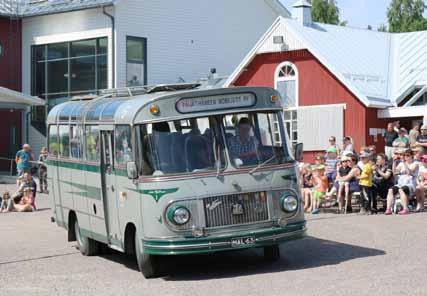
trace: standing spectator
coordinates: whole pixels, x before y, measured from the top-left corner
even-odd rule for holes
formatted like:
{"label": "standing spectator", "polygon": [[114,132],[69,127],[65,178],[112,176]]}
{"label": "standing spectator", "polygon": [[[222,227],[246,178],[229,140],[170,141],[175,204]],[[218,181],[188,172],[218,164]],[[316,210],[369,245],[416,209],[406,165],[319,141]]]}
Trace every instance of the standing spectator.
{"label": "standing spectator", "polygon": [[337,151],[338,156],[340,153],[340,149],[337,143],[336,142],[336,138],[335,136],[331,136],[329,139],[329,148],[328,146],[327,150],[331,148],[335,148]]}
{"label": "standing spectator", "polygon": [[377,210],[371,206],[372,202],[376,207],[376,203],[373,200],[372,188],[373,184],[373,169],[371,164],[369,160],[370,155],[366,152],[360,153],[360,158],[363,164],[363,167],[359,179],[359,184],[361,189],[362,205],[361,213],[372,213],[372,208],[375,212]]}
{"label": "standing spectator", "polygon": [[410,148],[412,148],[416,146],[417,138],[420,134],[420,127],[419,123],[415,123],[413,126],[413,127],[409,132],[409,144]]}
{"label": "standing spectator", "polygon": [[48,151],[46,147],[43,147],[40,152],[39,161],[39,168],[38,168],[40,187],[40,192],[43,193],[43,192],[47,193],[47,168],[45,164],[44,163],[46,160],[48,155]]}
{"label": "standing spectator", "polygon": [[16,157],[15,159],[17,166],[17,170],[18,176],[20,176],[27,172],[30,172],[31,167],[31,163],[29,162],[33,160],[33,158],[31,154],[31,148],[29,144],[24,144],[21,150],[20,150],[16,153]]}
{"label": "standing spectator", "polygon": [[424,211],[425,195],[425,194],[427,190],[427,155],[424,155],[421,160],[421,164],[419,170],[419,176],[418,176],[416,192],[417,205],[416,212],[420,212]]}
{"label": "standing spectator", "polygon": [[419,166],[413,161],[413,157],[411,152],[409,149],[404,152],[404,160],[399,163],[393,172],[396,177],[397,175],[397,184],[393,188],[389,189],[387,200],[387,207],[385,215],[391,215],[392,213],[391,208],[394,202],[394,196],[399,192],[401,204],[403,208],[399,213],[399,215],[405,215],[409,214],[409,210],[408,206],[410,197],[415,193],[416,187],[416,181],[418,174]]}
{"label": "standing spectator", "polygon": [[353,154],[354,154],[354,149],[353,144],[351,138],[346,136],[346,137],[343,138],[343,149],[342,154],[348,156],[346,155]]}
{"label": "standing spectator", "polygon": [[387,197],[388,191],[393,185],[392,170],[391,165],[387,163],[387,158],[384,153],[379,153],[376,158],[376,163],[373,167],[374,172],[373,179],[373,188],[374,204],[372,208],[377,209],[376,197],[380,197],[384,201]]}
{"label": "standing spectator", "polygon": [[384,135],[385,145],[385,153],[388,159],[392,159],[394,150],[393,145],[394,140],[398,137],[398,133],[394,130],[394,125],[393,123],[389,123],[387,126],[387,130]]}
{"label": "standing spectator", "polygon": [[409,148],[409,139],[407,136],[407,130],[403,127],[399,129],[398,137],[393,141],[393,146],[396,150],[398,148],[404,148],[402,149]]}
{"label": "standing spectator", "polygon": [[421,128],[421,134],[417,137],[416,141],[416,145],[419,146],[423,147],[424,151],[424,154],[427,154],[427,125],[423,125]]}
{"label": "standing spectator", "polygon": [[335,147],[331,147],[327,150],[327,154],[325,162],[326,166],[326,175],[328,179],[329,183],[333,183],[336,177],[337,171],[337,166],[338,160],[337,156],[338,151]]}
{"label": "standing spectator", "polygon": [[325,175],[325,166],[323,165],[319,165],[314,167],[313,181],[314,185],[314,189],[312,197],[312,214],[318,214],[319,212],[319,206],[321,201],[324,197],[327,191],[328,187],[328,180],[326,176]]}

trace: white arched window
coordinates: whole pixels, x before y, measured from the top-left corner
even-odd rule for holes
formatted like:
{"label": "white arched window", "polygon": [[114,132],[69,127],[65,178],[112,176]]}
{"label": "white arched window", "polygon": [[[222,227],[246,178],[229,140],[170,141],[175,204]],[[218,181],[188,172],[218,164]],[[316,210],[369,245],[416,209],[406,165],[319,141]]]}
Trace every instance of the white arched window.
{"label": "white arched window", "polygon": [[296,67],[293,63],[287,62],[282,62],[277,68],[275,72],[275,86],[276,90],[280,93],[285,110],[284,111],[285,124],[291,143],[295,144],[298,143],[298,133],[297,112],[296,108],[298,107],[298,72]]}
{"label": "white arched window", "polygon": [[298,73],[297,69],[295,65],[289,62],[283,62],[277,67],[275,75],[275,87],[281,95],[283,102],[282,102],[286,108],[298,107]]}

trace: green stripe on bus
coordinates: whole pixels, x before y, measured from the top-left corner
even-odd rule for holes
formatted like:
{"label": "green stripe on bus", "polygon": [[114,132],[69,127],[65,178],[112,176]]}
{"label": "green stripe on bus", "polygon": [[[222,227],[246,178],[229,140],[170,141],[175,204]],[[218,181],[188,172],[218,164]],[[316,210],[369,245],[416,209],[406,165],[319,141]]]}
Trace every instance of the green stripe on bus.
{"label": "green stripe on bus", "polygon": [[73,191],[74,192],[69,192],[67,193],[73,194],[92,199],[100,200],[102,199],[102,195],[101,188],[88,185],[86,185],[65,181],[60,181],[65,184],[70,185],[75,188],[82,190],[81,192],[77,192]]}
{"label": "green stripe on bus", "polygon": [[[69,162],[54,160],[47,160],[46,163],[48,165],[60,167],[65,168],[74,169],[83,171],[100,173],[100,167],[99,165],[80,163]],[[115,175],[127,177],[127,171],[122,169],[115,169],[114,171]]]}

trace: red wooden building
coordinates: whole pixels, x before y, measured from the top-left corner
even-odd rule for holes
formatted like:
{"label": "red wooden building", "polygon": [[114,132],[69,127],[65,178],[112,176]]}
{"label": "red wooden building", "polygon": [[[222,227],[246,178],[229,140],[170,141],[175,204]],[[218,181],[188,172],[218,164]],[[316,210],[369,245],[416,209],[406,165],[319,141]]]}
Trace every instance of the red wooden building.
{"label": "red wooden building", "polygon": [[[413,46],[413,52],[407,56],[404,45],[412,40],[427,46],[427,32],[400,34],[396,35],[392,34],[315,23],[311,22],[311,6],[305,1],[300,1],[294,6],[296,19],[278,18],[226,82],[226,86],[267,86],[275,88],[281,93],[285,107],[285,121],[291,141],[304,143],[306,161],[311,161],[315,153],[326,150],[329,136],[336,136],[339,143],[344,136],[350,136],[353,140],[356,150],[365,145],[376,145],[379,151],[384,150],[383,133],[388,122],[399,120],[404,127],[411,128],[413,123],[427,118],[427,100],[426,91],[427,65],[418,64],[426,61],[419,59],[421,53]],[[416,73],[411,68],[423,69]]]}
{"label": "red wooden building", "polygon": [[11,15],[0,15],[0,171],[9,171],[11,162],[5,159],[13,159],[17,150],[18,150],[26,138],[25,127],[29,114],[29,105],[43,105],[44,101],[21,93],[22,87],[22,75],[21,71],[22,67],[22,41],[21,20],[17,19]]}

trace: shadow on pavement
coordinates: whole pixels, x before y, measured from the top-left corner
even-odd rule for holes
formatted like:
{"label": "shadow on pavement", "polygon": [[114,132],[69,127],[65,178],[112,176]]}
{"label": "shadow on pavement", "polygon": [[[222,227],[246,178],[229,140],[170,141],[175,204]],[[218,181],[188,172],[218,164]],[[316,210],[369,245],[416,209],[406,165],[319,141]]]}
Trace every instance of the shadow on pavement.
{"label": "shadow on pavement", "polygon": [[[202,255],[166,256],[162,258],[162,263],[164,276],[163,279],[167,281],[192,281],[207,280],[215,278],[225,278],[265,273],[271,273],[292,270],[308,269],[318,267],[338,264],[355,259],[368,257],[385,255],[384,251],[315,238],[309,236],[304,239],[290,242],[281,246],[281,259],[275,262],[268,262],[263,259],[263,249],[256,249],[228,252],[224,252]],[[101,256],[107,260],[116,262],[136,271],[139,271],[134,259],[112,250],[104,250]]]}
{"label": "shadow on pavement", "polygon": [[166,276],[163,280],[172,281],[207,280],[214,278],[224,278],[256,274],[265,273],[271,273],[289,270],[294,270],[307,269],[337,264],[355,259],[367,257],[385,255],[384,251],[310,237],[307,237],[302,240],[286,243],[281,248],[281,259],[275,262],[268,262],[264,260],[262,249],[233,252],[219,253],[208,255],[178,256],[170,257],[167,264]]}

